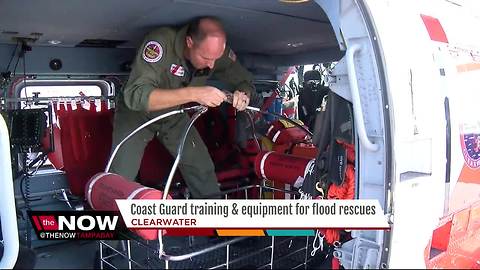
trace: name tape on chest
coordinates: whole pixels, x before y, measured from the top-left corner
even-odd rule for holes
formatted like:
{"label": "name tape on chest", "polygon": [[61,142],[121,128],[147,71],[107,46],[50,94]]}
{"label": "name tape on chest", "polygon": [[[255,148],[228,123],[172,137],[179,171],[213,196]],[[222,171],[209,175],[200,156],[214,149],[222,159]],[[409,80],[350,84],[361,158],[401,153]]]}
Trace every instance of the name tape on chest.
{"label": "name tape on chest", "polygon": [[185,70],[183,66],[175,64],[172,64],[170,68],[170,72],[171,74],[176,76],[183,77],[185,74]]}

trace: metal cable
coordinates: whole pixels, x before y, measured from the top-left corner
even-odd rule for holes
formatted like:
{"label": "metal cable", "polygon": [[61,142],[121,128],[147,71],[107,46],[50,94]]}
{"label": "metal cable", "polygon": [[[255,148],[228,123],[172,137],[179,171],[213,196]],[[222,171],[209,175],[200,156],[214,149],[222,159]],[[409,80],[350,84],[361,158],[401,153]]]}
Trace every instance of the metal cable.
{"label": "metal cable", "polygon": [[17,50],[19,44],[17,40],[17,42],[16,45],[13,51],[8,64],[5,70],[5,72],[8,72],[10,68],[10,66],[15,56],[15,54]]}
{"label": "metal cable", "polygon": [[247,106],[246,109],[264,114],[266,114],[280,118],[300,128],[304,131],[311,137],[313,137],[313,133],[301,125],[289,118],[282,115],[271,112],[266,111],[262,111],[261,109],[255,107]]}
{"label": "metal cable", "polygon": [[248,112],[243,112],[247,115],[251,125],[252,130],[252,134],[256,144],[259,151],[260,153],[262,150],[262,148],[259,142],[258,141],[256,134],[255,128],[255,124],[253,118]]}
{"label": "metal cable", "polygon": [[[286,121],[287,121],[295,126],[300,128],[308,134],[311,138],[313,137],[313,133],[308,130],[301,125],[294,121],[282,115],[271,112],[260,110],[262,109],[250,106],[246,106],[246,109],[264,114],[266,114],[280,118]],[[233,104],[233,94],[229,92],[225,91],[223,91],[227,98],[226,102],[232,104]]]}

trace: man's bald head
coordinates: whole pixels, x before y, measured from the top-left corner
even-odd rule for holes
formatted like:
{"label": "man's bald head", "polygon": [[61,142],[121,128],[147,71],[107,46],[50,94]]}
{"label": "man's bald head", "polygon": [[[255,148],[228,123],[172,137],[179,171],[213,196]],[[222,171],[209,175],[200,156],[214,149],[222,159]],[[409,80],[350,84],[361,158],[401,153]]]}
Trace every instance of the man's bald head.
{"label": "man's bald head", "polygon": [[187,36],[190,36],[195,43],[200,43],[210,36],[226,39],[226,35],[222,24],[218,18],[212,17],[198,17],[193,20],[189,25],[187,32]]}
{"label": "man's bald head", "polygon": [[196,69],[213,68],[216,60],[222,56],[225,50],[226,44],[226,34],[220,21],[213,17],[201,17],[192,21],[188,28],[186,38],[186,45],[185,56],[192,64]]}

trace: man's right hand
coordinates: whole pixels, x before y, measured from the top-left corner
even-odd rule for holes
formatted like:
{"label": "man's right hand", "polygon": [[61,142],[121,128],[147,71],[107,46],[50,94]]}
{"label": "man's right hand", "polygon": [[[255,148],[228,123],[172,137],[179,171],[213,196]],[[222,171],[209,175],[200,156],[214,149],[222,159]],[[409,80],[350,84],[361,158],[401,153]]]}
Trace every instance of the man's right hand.
{"label": "man's right hand", "polygon": [[227,99],[226,95],[222,91],[215,87],[209,86],[204,86],[200,87],[195,87],[194,91],[195,101],[201,104],[202,105],[210,107],[216,107],[218,106]]}

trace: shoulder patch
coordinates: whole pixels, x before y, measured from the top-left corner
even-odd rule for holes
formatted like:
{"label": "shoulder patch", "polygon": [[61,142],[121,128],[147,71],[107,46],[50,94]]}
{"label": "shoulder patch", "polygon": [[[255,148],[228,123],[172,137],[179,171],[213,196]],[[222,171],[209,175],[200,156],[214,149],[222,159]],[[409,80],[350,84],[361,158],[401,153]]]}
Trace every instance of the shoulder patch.
{"label": "shoulder patch", "polygon": [[236,60],[236,55],[232,49],[230,49],[228,56],[234,63]]}
{"label": "shoulder patch", "polygon": [[150,41],[148,42],[147,42],[143,50],[142,54],[143,58],[146,62],[153,63],[157,62],[162,58],[163,54],[163,48],[158,41]]}
{"label": "shoulder patch", "polygon": [[472,125],[465,124],[461,124],[460,127],[461,143],[462,153],[464,157],[466,165],[472,169],[476,169],[480,168],[480,135],[478,127],[476,124]]}

